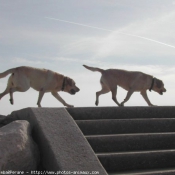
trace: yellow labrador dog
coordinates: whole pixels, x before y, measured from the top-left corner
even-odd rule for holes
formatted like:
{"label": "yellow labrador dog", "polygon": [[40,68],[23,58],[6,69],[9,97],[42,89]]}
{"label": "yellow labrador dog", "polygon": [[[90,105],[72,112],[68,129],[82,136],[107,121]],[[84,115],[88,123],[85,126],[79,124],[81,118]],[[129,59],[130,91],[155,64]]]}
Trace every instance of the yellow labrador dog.
{"label": "yellow labrador dog", "polygon": [[[133,71],[129,71],[117,69],[111,69],[105,70],[98,68],[91,67],[84,65],[82,65],[86,68],[92,71],[97,71],[101,73],[102,75],[100,82],[102,87],[101,91],[96,92],[96,100],[95,104],[98,105],[99,101],[99,96],[102,94],[108,93],[110,90],[112,93],[112,98],[115,103],[119,106],[124,106],[124,103],[128,101],[133,93],[133,92],[138,91],[139,91],[149,106],[154,106],[149,100],[146,92],[149,88],[150,92],[152,90],[159,93],[161,96],[165,91],[166,93],[166,90],[162,81],[147,74],[140,72]],[[126,97],[123,102],[119,104],[116,98],[117,90],[117,85],[128,91]]]}
{"label": "yellow labrador dog", "polygon": [[38,102],[37,103],[38,107],[41,107],[41,101],[43,96],[45,92],[51,92],[54,97],[58,100],[65,106],[69,107],[73,107],[73,106],[66,103],[60,96],[57,92],[63,90],[61,91],[67,92],[73,95],[74,94],[79,91],[79,89],[75,84],[74,80],[61,74],[54,72],[50,70],[22,66],[22,67],[13,68],[6,71],[2,73],[0,73],[0,78],[2,78],[8,75],[8,74],[12,74],[11,75],[8,80],[7,87],[4,92],[0,94],[0,99],[5,95],[9,93],[10,95],[10,101],[12,105],[14,102],[13,97],[13,93],[17,91],[21,92],[25,92],[26,91],[31,87],[39,92]]}

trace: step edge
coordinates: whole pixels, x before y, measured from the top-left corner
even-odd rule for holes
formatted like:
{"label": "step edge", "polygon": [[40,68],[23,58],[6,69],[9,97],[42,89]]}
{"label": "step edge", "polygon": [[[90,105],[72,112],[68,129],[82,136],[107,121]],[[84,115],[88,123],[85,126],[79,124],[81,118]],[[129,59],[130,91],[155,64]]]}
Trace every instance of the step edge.
{"label": "step edge", "polygon": [[162,153],[169,153],[174,152],[175,154],[175,149],[164,149],[162,150],[151,150],[137,151],[131,151],[125,152],[127,151],[123,152],[113,152],[105,153],[107,152],[100,153],[96,153],[97,156],[104,156],[119,155],[127,155],[136,154],[134,155],[139,154],[147,154]]}

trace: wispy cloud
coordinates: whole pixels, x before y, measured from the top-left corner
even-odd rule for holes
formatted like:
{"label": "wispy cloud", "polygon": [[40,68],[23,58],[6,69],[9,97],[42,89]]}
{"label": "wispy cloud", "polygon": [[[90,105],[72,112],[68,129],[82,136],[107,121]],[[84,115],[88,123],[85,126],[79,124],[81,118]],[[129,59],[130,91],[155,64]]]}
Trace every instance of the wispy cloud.
{"label": "wispy cloud", "polygon": [[85,63],[90,64],[102,64],[102,62],[98,60],[94,60],[88,59],[90,60],[84,59],[78,59],[74,58],[60,57],[54,57],[56,58],[51,58],[51,60],[58,61],[69,62],[73,62],[85,64]]}
{"label": "wispy cloud", "polygon": [[11,61],[14,63],[17,63],[23,65],[42,65],[47,63],[44,61],[35,60],[31,60],[23,58],[15,58]]}
{"label": "wispy cloud", "polygon": [[149,74],[156,75],[161,75],[161,76],[165,74],[170,74],[175,73],[175,69],[174,65],[170,66],[162,65],[149,65],[131,64],[127,64],[113,63],[109,61],[95,60],[79,59],[73,58],[59,57],[55,57],[50,59],[57,62],[69,62],[83,64],[88,64],[88,65],[97,67],[105,69],[113,68],[117,69],[121,69],[133,71],[141,71]]}
{"label": "wispy cloud", "polygon": [[[122,32],[118,31],[115,31],[116,33],[132,37],[134,37],[146,40],[160,44],[168,47],[175,48],[175,46],[173,45],[168,44],[160,41],[149,38],[143,36],[127,33]],[[56,18],[44,17],[47,19],[54,20],[62,22],[71,24],[76,25],[77,25],[81,26],[95,29],[100,30],[102,30],[110,32],[115,32],[112,30],[106,29],[98,27],[87,25],[79,23],[69,21]]]}

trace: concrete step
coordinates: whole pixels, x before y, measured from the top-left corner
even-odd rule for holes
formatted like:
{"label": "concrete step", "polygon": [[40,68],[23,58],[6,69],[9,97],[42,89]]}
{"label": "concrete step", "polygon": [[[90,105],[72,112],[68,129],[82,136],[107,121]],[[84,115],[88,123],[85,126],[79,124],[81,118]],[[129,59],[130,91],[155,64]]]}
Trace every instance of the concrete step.
{"label": "concrete step", "polygon": [[108,135],[98,135],[86,136],[86,138],[90,144],[92,148],[96,153],[105,152],[118,152],[133,151],[156,150],[160,150],[175,149],[175,132],[171,133],[154,133],[134,134],[128,134]]}
{"label": "concrete step", "polygon": [[124,172],[130,171],[143,170],[141,171],[152,169],[160,169],[175,168],[175,149],[173,150],[169,150],[149,151],[134,152],[116,153],[105,153],[97,154],[98,157],[103,166],[106,170],[108,173],[113,172],[118,172],[126,171]]}
{"label": "concrete step", "polygon": [[[30,122],[32,136],[38,147],[38,150],[40,154],[40,165],[37,170],[34,168],[35,173],[28,173],[31,174],[59,174],[55,172],[61,171],[70,172],[88,172],[97,171],[101,175],[107,175],[107,173],[99,161],[97,157],[73,119],[66,110],[65,108],[27,108],[17,111],[13,112],[2,120],[2,125],[5,125],[13,121],[18,120],[26,120]],[[6,167],[10,169],[8,170],[13,170],[15,166],[12,167]],[[46,173],[45,169],[49,172],[49,171],[54,173]],[[19,174],[17,173],[11,173],[14,174]],[[0,163],[2,162],[0,159]],[[0,152],[1,155],[1,149]],[[1,174],[1,168],[0,173]]]}
{"label": "concrete step", "polygon": [[175,118],[175,108],[172,106],[167,106],[165,107],[85,107],[71,108],[67,108],[67,110],[74,119],[75,120],[85,120],[104,119],[123,119],[142,118],[163,118],[167,117],[171,118]]}
{"label": "concrete step", "polygon": [[116,173],[118,172],[114,173],[116,172],[107,174],[110,175],[175,175],[175,169],[158,169],[156,170],[155,169],[151,170],[147,171],[148,170],[142,171],[136,171],[121,173],[123,172]]}
{"label": "concrete step", "polygon": [[98,135],[117,134],[138,133],[152,133],[171,132],[175,132],[175,118],[158,118],[160,119],[154,118],[150,118],[148,119],[116,119],[96,120],[76,120],[76,122],[84,134],[85,135]]}
{"label": "concrete step", "polygon": [[69,108],[67,109],[85,136],[97,156],[109,175],[175,175],[175,107],[171,107],[166,107],[109,107]]}

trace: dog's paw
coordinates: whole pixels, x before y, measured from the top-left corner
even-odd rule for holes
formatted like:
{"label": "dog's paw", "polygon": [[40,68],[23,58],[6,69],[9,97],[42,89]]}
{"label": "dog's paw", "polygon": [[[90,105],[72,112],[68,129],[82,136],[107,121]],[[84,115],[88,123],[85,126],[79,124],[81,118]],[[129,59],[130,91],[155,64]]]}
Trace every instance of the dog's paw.
{"label": "dog's paw", "polygon": [[124,103],[123,102],[118,106],[123,107],[124,107]]}
{"label": "dog's paw", "polygon": [[148,106],[152,107],[156,107],[158,105],[156,105],[151,104],[151,105]]}
{"label": "dog's paw", "polygon": [[97,107],[99,102],[97,101],[96,101],[95,104]]}
{"label": "dog's paw", "polygon": [[67,105],[67,107],[73,108],[75,106],[71,105]]}
{"label": "dog's paw", "polygon": [[13,103],[13,99],[9,99],[10,102],[13,106],[14,101]]}

